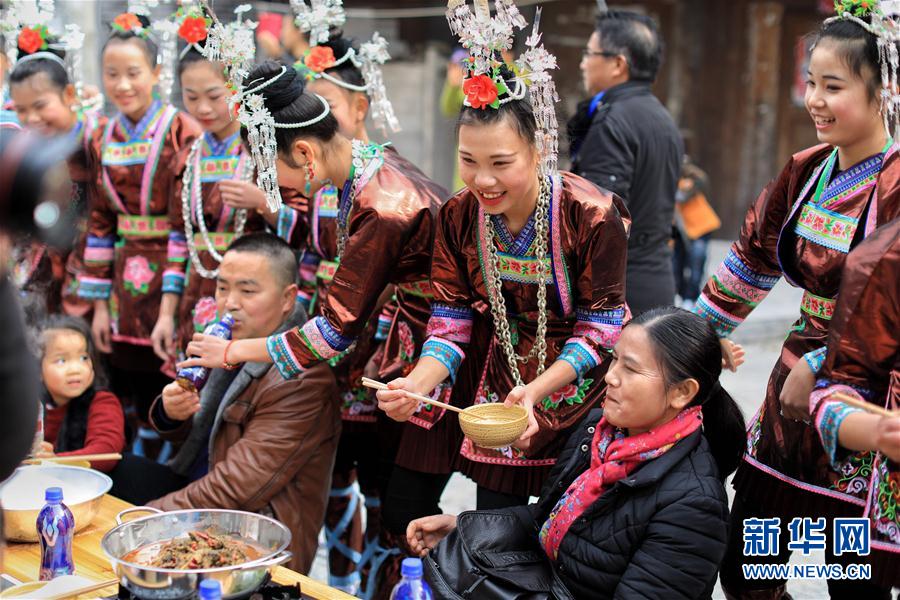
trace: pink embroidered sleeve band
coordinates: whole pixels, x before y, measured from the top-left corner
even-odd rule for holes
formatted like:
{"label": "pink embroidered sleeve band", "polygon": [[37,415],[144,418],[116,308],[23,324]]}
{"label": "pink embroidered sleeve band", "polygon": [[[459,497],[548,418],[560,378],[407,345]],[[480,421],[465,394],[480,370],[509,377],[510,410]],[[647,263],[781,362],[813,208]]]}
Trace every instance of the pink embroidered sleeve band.
{"label": "pink embroidered sleeve band", "polygon": [[625,312],[624,307],[610,310],[593,311],[578,307],[576,311],[576,321],[573,331],[573,336],[567,340],[558,358],[570,364],[575,371],[579,380],[583,377],[586,372],[600,364],[603,359],[601,353],[610,353],[621,333]]}
{"label": "pink embroidered sleeve band", "polygon": [[777,282],[780,277],[776,275],[761,273],[755,270],[740,257],[735,244],[710,280],[706,285],[695,306],[694,311],[712,323],[720,337],[728,337],[758,304],[762,301]]}

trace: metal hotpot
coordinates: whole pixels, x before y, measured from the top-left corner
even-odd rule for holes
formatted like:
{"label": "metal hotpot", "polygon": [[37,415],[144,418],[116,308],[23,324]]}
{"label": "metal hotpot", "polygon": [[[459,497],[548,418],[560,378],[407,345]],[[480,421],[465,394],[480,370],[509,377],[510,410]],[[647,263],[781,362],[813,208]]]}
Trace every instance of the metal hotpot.
{"label": "metal hotpot", "polygon": [[[231,510],[187,510],[164,512],[145,507],[127,509],[116,517],[120,524],[105,534],[101,541],[101,548],[107,556],[120,583],[136,596],[148,600],[177,600],[193,595],[202,580],[212,578],[220,582],[224,599],[233,599],[248,595],[263,585],[270,571],[289,560],[293,556],[287,549],[291,540],[291,533],[283,524],[269,517],[247,512]],[[157,568],[124,561],[123,557],[136,549],[184,536],[192,530],[209,531],[230,536],[258,547],[264,553],[259,558],[246,563],[225,567],[189,570]],[[151,511],[158,514],[122,523],[121,518],[125,513]]]}

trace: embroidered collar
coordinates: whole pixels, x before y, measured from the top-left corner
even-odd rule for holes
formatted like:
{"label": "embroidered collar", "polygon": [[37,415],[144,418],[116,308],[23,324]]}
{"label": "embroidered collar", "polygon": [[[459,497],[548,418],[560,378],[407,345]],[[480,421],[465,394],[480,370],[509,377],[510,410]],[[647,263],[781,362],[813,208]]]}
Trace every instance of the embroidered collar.
{"label": "embroidered collar", "polygon": [[204,157],[232,157],[239,154],[241,146],[240,131],[238,131],[223,140],[219,141],[213,133],[209,132],[204,132],[203,137],[204,141],[203,154]]}
{"label": "embroidered collar", "polygon": [[886,153],[893,143],[890,137],[882,151],[857,163],[840,173],[834,174],[838,153],[837,148],[826,158],[820,170],[815,190],[811,201],[813,205],[828,208],[833,208],[841,204],[849,196],[873,183],[880,172]]}
{"label": "embroidered collar", "polygon": [[518,235],[514,239],[505,222],[500,215],[490,215],[491,222],[495,233],[498,237],[501,245],[501,249],[506,253],[517,256],[526,256],[532,245],[536,236],[536,231],[534,217],[534,213],[532,213],[525,225]]}
{"label": "embroidered collar", "polygon": [[162,103],[159,99],[155,99],[139,122],[134,124],[124,115],[120,112],[117,116],[117,120],[118,124],[125,133],[129,142],[148,139],[152,136],[154,127],[158,123],[163,112],[163,107]]}

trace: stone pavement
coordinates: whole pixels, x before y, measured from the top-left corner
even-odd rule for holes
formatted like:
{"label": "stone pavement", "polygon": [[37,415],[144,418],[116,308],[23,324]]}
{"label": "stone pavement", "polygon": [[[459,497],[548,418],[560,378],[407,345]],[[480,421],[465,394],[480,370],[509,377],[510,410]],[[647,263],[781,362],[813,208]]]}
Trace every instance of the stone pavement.
{"label": "stone pavement", "polygon": [[[747,353],[746,363],[735,373],[726,373],[722,379],[722,383],[740,405],[746,419],[752,418],[761,403],[770,372],[778,357],[781,343],[791,323],[797,318],[802,291],[792,287],[782,280],[773,289],[765,300],[735,332],[734,339],[745,346]],[[446,513],[457,513],[475,508],[475,484],[459,474],[453,476],[442,498],[441,507]],[[796,600],[819,600],[827,597],[827,590],[823,581],[789,582],[789,590]],[[714,240],[710,245],[707,269],[710,273],[715,270],[727,254],[730,243]],[[321,550],[311,573],[312,577],[323,581],[327,579],[323,551]],[[791,562],[824,563],[824,557],[820,551],[807,557],[795,556]],[[714,596],[716,600],[725,598],[718,586]],[[733,489],[728,485],[729,496],[733,498]]]}

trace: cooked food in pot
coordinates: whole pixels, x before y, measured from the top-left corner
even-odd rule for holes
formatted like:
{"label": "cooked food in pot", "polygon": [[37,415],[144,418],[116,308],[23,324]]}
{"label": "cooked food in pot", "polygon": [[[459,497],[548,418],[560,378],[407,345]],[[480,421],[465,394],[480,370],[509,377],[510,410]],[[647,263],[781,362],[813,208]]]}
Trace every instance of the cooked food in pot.
{"label": "cooked food in pot", "polygon": [[157,568],[176,569],[202,569],[232,566],[242,564],[259,558],[263,553],[246,542],[238,541],[226,535],[218,535],[195,530],[188,532],[187,538],[179,538],[153,544],[136,549],[123,557],[124,561]]}

